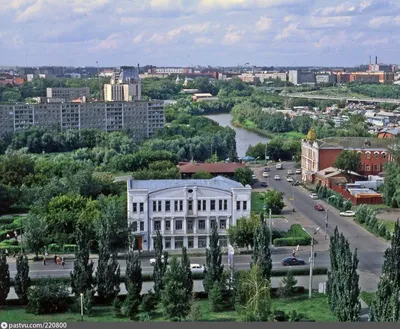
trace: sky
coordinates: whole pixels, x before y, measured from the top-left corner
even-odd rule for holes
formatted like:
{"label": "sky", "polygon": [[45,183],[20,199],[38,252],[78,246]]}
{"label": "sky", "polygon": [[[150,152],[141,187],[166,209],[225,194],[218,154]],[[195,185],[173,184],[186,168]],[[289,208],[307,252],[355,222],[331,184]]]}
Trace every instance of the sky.
{"label": "sky", "polygon": [[0,0],[0,65],[19,66],[59,65],[66,66],[96,66],[96,61],[102,66],[140,65],[173,66],[193,66],[200,65],[223,66],[252,65],[263,66],[351,66],[368,63],[370,55],[381,63],[400,64],[400,0],[394,0],[271,0]]}

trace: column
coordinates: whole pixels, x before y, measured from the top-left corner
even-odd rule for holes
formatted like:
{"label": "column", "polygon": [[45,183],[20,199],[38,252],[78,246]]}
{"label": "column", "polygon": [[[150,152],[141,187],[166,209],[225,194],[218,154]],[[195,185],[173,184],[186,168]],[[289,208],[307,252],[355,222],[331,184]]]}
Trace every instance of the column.
{"label": "column", "polygon": [[[207,216],[206,223],[206,233],[209,234],[210,232],[210,216]],[[208,247],[208,244],[207,245]]]}
{"label": "column", "polygon": [[[171,224],[171,235],[173,235],[175,230],[174,221],[174,217],[171,217],[170,226]],[[171,243],[172,245],[172,241],[171,239]]]}
{"label": "column", "polygon": [[171,248],[172,250],[175,249],[175,237],[171,237]]}
{"label": "column", "polygon": [[150,234],[154,232],[155,234],[156,232],[154,230],[154,220],[152,217],[150,220],[150,228],[148,228],[148,230],[150,233]]}
{"label": "column", "polygon": [[193,234],[196,234],[197,232],[197,218],[194,218],[193,221]]}
{"label": "column", "polygon": [[164,236],[165,232],[165,217],[162,217],[161,224],[161,234],[163,234]]}
{"label": "column", "polygon": [[198,249],[198,237],[196,236],[194,236],[193,240],[194,242],[193,247],[194,249]]}
{"label": "column", "polygon": [[188,250],[188,238],[189,237],[185,236],[183,238],[183,246],[187,248]]}
{"label": "column", "polygon": [[219,216],[215,216],[215,224],[217,228],[218,232],[220,230],[219,221]]}
{"label": "column", "polygon": [[184,234],[187,234],[187,220],[186,215],[183,219],[183,228],[182,226]]}
{"label": "column", "polygon": [[210,237],[211,236],[207,235],[206,240],[206,248],[209,248],[210,244]]}

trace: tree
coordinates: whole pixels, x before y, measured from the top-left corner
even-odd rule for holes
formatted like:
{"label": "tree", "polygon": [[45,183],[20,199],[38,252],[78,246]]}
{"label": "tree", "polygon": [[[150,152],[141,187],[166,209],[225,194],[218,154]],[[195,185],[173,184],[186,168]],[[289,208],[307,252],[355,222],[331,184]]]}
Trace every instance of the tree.
{"label": "tree", "polygon": [[400,322],[400,261],[399,263],[400,255],[400,225],[397,220],[391,240],[391,246],[385,251],[383,268],[382,269],[382,274],[375,297],[371,305],[370,312],[370,321],[377,322]]}
{"label": "tree", "polygon": [[0,254],[0,306],[4,305],[10,290],[10,279],[9,266],[7,263],[7,259],[5,253],[1,251]]}
{"label": "tree", "polygon": [[359,299],[360,292],[359,283],[359,276],[357,272],[358,263],[357,254],[357,248],[354,253],[351,252],[349,243],[342,233],[340,235],[336,226],[333,236],[330,237],[330,250],[331,270],[328,274],[328,303],[333,314],[342,322],[350,321],[354,322],[358,321],[360,311],[361,307]]}
{"label": "tree", "polygon": [[139,312],[139,308],[141,303],[141,296],[137,294],[137,286],[134,282],[130,282],[128,286],[127,293],[128,291],[125,301],[124,300],[123,311],[124,315],[128,316],[131,320],[135,320]]}
{"label": "tree", "polygon": [[248,155],[255,158],[263,159],[263,160],[265,159],[267,144],[259,143],[255,145],[254,146],[250,145],[247,150],[246,155]]}
{"label": "tree", "polygon": [[361,154],[353,151],[345,150],[339,154],[339,155],[333,165],[335,167],[341,170],[347,174],[351,172],[359,173],[361,169],[362,165],[361,160]]}
{"label": "tree", "polygon": [[297,283],[297,281],[294,276],[292,271],[289,269],[286,276],[282,279],[282,283],[280,288],[279,291],[281,297],[289,297],[293,295],[294,289]]}
{"label": "tree", "polygon": [[125,285],[128,293],[124,305],[125,311],[125,315],[129,316],[130,320],[134,320],[138,314],[141,301],[142,279],[142,272],[140,260],[138,255],[133,253],[131,250],[128,254],[126,273],[126,278]]}
{"label": "tree", "polygon": [[260,224],[259,220],[256,215],[251,214],[250,218],[243,217],[238,219],[236,225],[232,226],[229,226],[228,231],[228,237],[231,245],[235,244],[240,247],[246,247],[248,249],[254,245],[254,234],[255,230]]}
{"label": "tree", "polygon": [[15,278],[15,283],[14,290],[21,302],[21,303],[25,305],[28,301],[28,292],[31,281],[29,275],[29,267],[28,260],[27,256],[21,255],[17,258],[16,265],[17,272]]}
{"label": "tree", "polygon": [[206,262],[205,277],[203,281],[204,290],[207,292],[213,288],[214,282],[222,280],[223,276],[224,266],[222,263],[222,257],[221,248],[219,245],[219,238],[218,229],[215,224],[212,229],[212,233],[210,239],[210,246],[206,250]]}
{"label": "tree", "polygon": [[187,290],[182,279],[183,274],[184,270],[183,270],[182,266],[175,257],[172,258],[170,266],[167,270],[165,274],[165,278],[164,287],[162,291],[161,301],[164,311],[165,315],[171,320],[175,321],[179,321],[185,318],[189,313],[191,307],[190,298],[187,293]]}
{"label": "tree", "polygon": [[254,236],[254,249],[252,259],[253,257],[253,263],[258,266],[262,276],[264,279],[269,281],[271,276],[272,264],[271,252],[269,242],[270,233],[268,227],[264,221],[260,226],[255,229]]}
{"label": "tree", "polygon": [[188,298],[191,298],[193,293],[193,281],[191,268],[190,264],[190,260],[187,254],[187,250],[184,246],[182,249],[182,253],[181,264],[183,272],[182,280],[184,284]]}
{"label": "tree", "polygon": [[213,175],[207,172],[201,171],[197,171],[199,172],[194,173],[192,177],[194,179],[212,179],[213,177]]}
{"label": "tree", "polygon": [[47,245],[48,241],[47,234],[47,226],[45,222],[35,210],[31,210],[24,221],[24,240],[26,247],[35,253],[37,259],[40,249]]}
{"label": "tree", "polygon": [[242,316],[244,321],[257,322],[261,322],[270,321],[272,313],[271,308],[270,285],[268,280],[265,280],[262,276],[260,268],[256,265],[254,265],[249,272],[244,272],[239,277],[239,292],[241,296],[237,298],[243,302],[239,307],[239,312]]}
{"label": "tree", "polygon": [[253,176],[253,172],[250,169],[246,167],[247,168],[239,168],[235,170],[234,176],[236,180],[240,183],[245,186],[247,185],[251,185],[253,181],[252,174]]}
{"label": "tree", "polygon": [[22,154],[15,154],[17,153],[4,156],[0,156],[0,183],[5,185],[20,186],[26,182],[27,182],[29,176],[33,175],[34,171],[34,162],[30,156]]}
{"label": "tree", "polygon": [[163,253],[163,243],[161,234],[158,229],[156,235],[154,242],[155,256],[155,262],[153,271],[154,289],[155,294],[158,301],[161,296],[161,292],[163,288],[164,275],[166,271],[168,262],[168,253],[166,252]]}
{"label": "tree", "polygon": [[283,194],[280,192],[276,190],[267,190],[269,191],[263,193],[263,196],[266,207],[268,210],[271,209],[272,214],[280,214],[282,209],[286,206],[285,205],[283,201]]}
{"label": "tree", "polygon": [[76,235],[77,246],[76,246],[74,266],[73,272],[70,273],[71,281],[71,289],[77,298],[81,293],[85,293],[92,290],[94,283],[93,274],[94,268],[94,263],[90,259],[90,243],[89,238],[86,232],[78,229]]}

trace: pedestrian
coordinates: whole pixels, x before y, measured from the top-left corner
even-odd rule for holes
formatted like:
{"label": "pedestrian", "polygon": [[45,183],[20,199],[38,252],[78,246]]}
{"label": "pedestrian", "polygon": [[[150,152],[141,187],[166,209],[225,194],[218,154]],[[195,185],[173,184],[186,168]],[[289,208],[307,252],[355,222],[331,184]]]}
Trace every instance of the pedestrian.
{"label": "pedestrian", "polygon": [[296,251],[296,249],[293,249],[292,254],[293,257],[295,257]]}
{"label": "pedestrian", "polygon": [[64,258],[63,256],[62,261],[61,263],[63,268],[65,268],[65,263]]}
{"label": "pedestrian", "polygon": [[60,265],[60,259],[57,255],[56,264],[59,265]]}
{"label": "pedestrian", "polygon": [[8,249],[5,249],[5,254],[7,258],[8,256]]}
{"label": "pedestrian", "polygon": [[43,257],[43,264],[45,267],[46,263],[46,259],[44,255]]}
{"label": "pedestrian", "polygon": [[57,264],[57,255],[55,255],[54,258],[54,263]]}

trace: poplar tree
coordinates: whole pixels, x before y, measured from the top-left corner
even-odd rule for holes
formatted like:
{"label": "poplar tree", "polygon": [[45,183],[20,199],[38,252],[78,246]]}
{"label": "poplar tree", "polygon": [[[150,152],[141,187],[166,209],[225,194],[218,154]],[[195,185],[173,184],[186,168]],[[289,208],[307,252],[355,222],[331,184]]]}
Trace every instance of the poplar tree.
{"label": "poplar tree", "polygon": [[16,265],[17,272],[15,278],[15,286],[14,288],[16,293],[22,304],[27,304],[28,300],[28,292],[31,280],[30,281],[29,272],[29,266],[27,256],[22,255],[17,258]]}
{"label": "poplar tree", "polygon": [[252,260],[253,258],[253,264],[258,266],[261,272],[262,277],[267,280],[270,280],[272,268],[272,263],[271,252],[269,242],[270,233],[268,228],[265,222],[262,222],[260,226],[256,227],[254,234],[254,244]]}
{"label": "poplar tree", "polygon": [[10,279],[9,266],[7,263],[6,254],[2,251],[0,251],[0,306],[4,305],[10,290]]}
{"label": "poplar tree", "polygon": [[209,292],[213,287],[215,282],[221,281],[223,277],[224,265],[222,265],[222,257],[221,248],[219,245],[219,236],[217,226],[215,225],[212,230],[212,233],[210,237],[210,247],[206,249],[206,262],[205,277],[203,281],[203,285],[205,292]]}
{"label": "poplar tree", "polygon": [[155,255],[155,262],[153,272],[154,289],[156,300],[160,300],[161,296],[161,292],[163,288],[163,278],[167,268],[168,260],[168,253],[166,252],[163,253],[163,247],[162,236],[159,230],[157,230],[157,234],[154,241]]}
{"label": "poplar tree", "polygon": [[394,231],[391,240],[391,246],[385,251],[384,258],[384,262],[382,270],[382,274],[375,297],[370,308],[370,321],[375,322],[400,322],[400,304],[399,300],[400,296],[400,225],[398,220],[395,224]]}
{"label": "poplar tree", "polygon": [[184,246],[182,249],[182,253],[181,264],[183,270],[182,281],[184,282],[184,286],[187,294],[189,298],[191,298],[193,293],[193,282],[192,273],[190,265],[190,260],[187,254],[187,250]]}
{"label": "poplar tree", "polygon": [[138,256],[131,251],[128,254],[126,272],[126,279],[125,284],[127,292],[127,296],[124,304],[125,314],[132,320],[134,320],[138,314],[141,301],[141,293],[143,280],[142,279],[142,274],[141,263]]}

